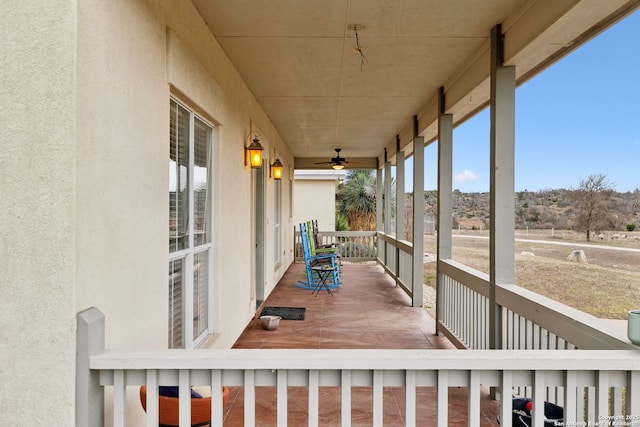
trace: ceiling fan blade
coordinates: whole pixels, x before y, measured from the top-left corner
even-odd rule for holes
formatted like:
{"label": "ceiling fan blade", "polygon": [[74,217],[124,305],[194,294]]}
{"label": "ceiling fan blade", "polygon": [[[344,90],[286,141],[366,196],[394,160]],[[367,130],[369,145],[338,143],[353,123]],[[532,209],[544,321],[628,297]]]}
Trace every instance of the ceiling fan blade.
{"label": "ceiling fan blade", "polygon": [[330,161],[322,162],[315,162],[313,163],[317,165],[326,164],[331,164],[337,166],[345,165],[349,163],[345,158],[340,156],[340,153],[341,149],[335,149],[336,153],[336,157],[331,158]]}

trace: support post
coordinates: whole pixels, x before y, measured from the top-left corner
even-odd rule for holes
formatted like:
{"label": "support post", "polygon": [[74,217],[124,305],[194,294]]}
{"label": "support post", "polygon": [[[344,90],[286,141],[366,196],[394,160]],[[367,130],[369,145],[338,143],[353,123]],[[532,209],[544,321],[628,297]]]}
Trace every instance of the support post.
{"label": "support post", "polygon": [[392,222],[391,218],[392,213],[391,204],[391,163],[385,159],[384,170],[384,188],[383,192],[384,208],[384,231],[387,235],[391,234],[391,228]]}
{"label": "support post", "polygon": [[[382,169],[378,168],[376,171],[376,229],[379,233],[383,231],[383,207],[382,203],[383,181],[383,176]],[[380,239],[376,239],[377,251],[377,257],[384,262],[385,252],[384,248],[385,242]]]}
{"label": "support post", "polygon": [[77,346],[76,369],[76,426],[99,427],[104,426],[104,392],[99,380],[99,372],[90,370],[90,357],[104,350],[105,334],[105,319],[103,313],[96,308],[91,308],[77,314]]}
{"label": "support post", "polygon": [[413,177],[413,230],[412,237],[413,247],[412,278],[412,307],[423,307],[424,255],[424,164],[424,137],[417,136],[417,116],[414,119],[414,136],[413,140],[414,154]]}
{"label": "support post", "polygon": [[515,67],[503,67],[503,36],[499,24],[491,32],[491,101],[490,115],[491,119],[490,136],[490,214],[491,218],[490,231],[490,312],[489,320],[490,328],[490,349],[502,349],[502,309],[496,302],[496,284],[514,284],[515,272],[515,220],[514,216],[515,203],[514,198],[515,154]]}
{"label": "support post", "polygon": [[406,228],[404,215],[406,202],[405,199],[405,161],[404,152],[400,150],[400,142],[398,134],[396,137],[396,240],[405,240],[405,232]]}
{"label": "support post", "polygon": [[[383,198],[384,202],[383,209],[383,214],[384,232],[387,236],[391,234],[391,185],[391,164],[387,158],[386,148],[385,150],[384,177],[384,183]],[[386,245],[385,250],[385,266],[389,266],[391,258],[395,256],[395,252],[391,253]]]}
{"label": "support post", "polygon": [[452,162],[453,152],[452,148],[453,140],[453,116],[445,113],[445,99],[444,88],[440,87],[438,95],[439,112],[438,119],[438,216],[437,242],[436,307],[436,323],[441,321],[442,306],[444,297],[443,280],[439,271],[440,259],[450,259],[452,255],[452,230],[453,226],[452,217],[452,183],[453,169]]}

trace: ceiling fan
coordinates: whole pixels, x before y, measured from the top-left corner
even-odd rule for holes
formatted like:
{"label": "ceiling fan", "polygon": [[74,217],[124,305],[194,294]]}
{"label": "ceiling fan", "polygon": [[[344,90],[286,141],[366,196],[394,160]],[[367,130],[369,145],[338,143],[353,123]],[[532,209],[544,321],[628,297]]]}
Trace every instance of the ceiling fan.
{"label": "ceiling fan", "polygon": [[317,162],[314,164],[332,164],[332,168],[338,170],[344,169],[345,165],[348,164],[348,163],[345,158],[340,156],[340,153],[341,149],[339,148],[335,148],[336,153],[336,157],[331,158],[330,161],[324,162]]}

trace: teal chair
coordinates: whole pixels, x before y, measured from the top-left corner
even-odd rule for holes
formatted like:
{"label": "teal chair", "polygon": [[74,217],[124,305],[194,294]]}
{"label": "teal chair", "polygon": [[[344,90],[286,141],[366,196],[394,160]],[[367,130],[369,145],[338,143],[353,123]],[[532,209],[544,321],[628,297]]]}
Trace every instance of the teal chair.
{"label": "teal chair", "polygon": [[326,283],[329,288],[334,289],[338,288],[341,284],[339,268],[337,261],[337,253],[316,254],[312,254],[312,247],[309,229],[306,223],[301,223],[299,226],[303,252],[303,259],[305,266],[305,270],[306,280],[300,280],[293,285],[305,289],[314,290],[317,286],[319,278],[312,268],[319,266],[328,266],[334,270],[330,281]]}

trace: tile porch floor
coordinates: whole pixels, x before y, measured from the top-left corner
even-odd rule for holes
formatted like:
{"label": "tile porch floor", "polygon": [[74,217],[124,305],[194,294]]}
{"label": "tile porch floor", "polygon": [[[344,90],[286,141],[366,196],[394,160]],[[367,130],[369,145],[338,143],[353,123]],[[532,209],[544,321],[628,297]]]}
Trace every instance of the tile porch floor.
{"label": "tile porch floor", "polygon": [[[435,321],[424,309],[411,307],[409,298],[378,265],[366,264],[348,264],[341,267],[343,285],[331,297],[325,290],[313,297],[310,291],[293,286],[296,281],[304,278],[302,264],[293,264],[265,302],[264,306],[306,307],[306,315],[304,321],[282,320],[278,329],[271,331],[263,330],[257,317],[250,322],[235,344],[234,348],[268,349],[272,348],[335,349],[366,348],[371,349],[450,349],[454,347],[446,338],[435,336]],[[384,391],[384,426],[404,426],[404,389],[387,386]],[[340,397],[338,388],[320,387],[320,426],[340,426]],[[352,426],[372,426],[371,411],[366,409],[372,407],[372,393],[369,387],[357,387],[352,390]],[[256,418],[258,426],[276,426],[276,400],[272,388],[262,387],[256,390]],[[307,407],[307,389],[291,386],[288,396],[288,424],[292,426],[308,426]],[[467,397],[465,388],[449,388],[449,426],[467,426]],[[419,426],[435,425],[436,394],[433,387],[418,389],[417,417]],[[232,388],[225,412],[225,426],[243,426],[243,394],[241,388]],[[499,409],[497,402],[490,400],[486,395],[482,397],[481,426],[498,426],[496,419]]]}

